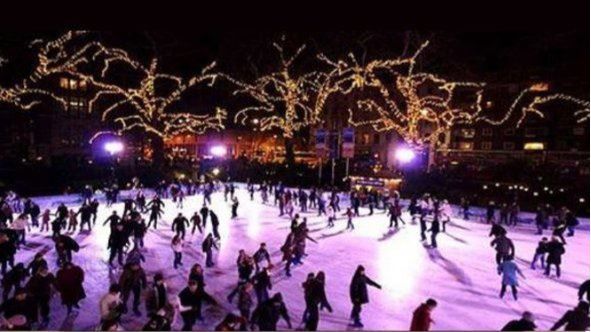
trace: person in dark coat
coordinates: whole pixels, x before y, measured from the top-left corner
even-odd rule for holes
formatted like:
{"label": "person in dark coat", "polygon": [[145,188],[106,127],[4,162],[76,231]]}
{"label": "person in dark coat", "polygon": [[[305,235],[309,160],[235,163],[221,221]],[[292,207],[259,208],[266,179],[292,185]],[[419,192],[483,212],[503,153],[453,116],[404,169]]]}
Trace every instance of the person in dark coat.
{"label": "person in dark coat", "polygon": [[92,216],[92,221],[94,226],[96,223],[96,219],[97,219],[99,203],[97,199],[95,197],[90,204],[90,208]]}
{"label": "person in dark coat", "polygon": [[145,304],[148,315],[152,315],[156,314],[168,304],[167,287],[164,281],[162,273],[157,273],[154,277],[154,281],[146,297],[146,304]]}
{"label": "person in dark coat", "polygon": [[70,314],[73,307],[79,309],[78,302],[87,297],[83,286],[84,278],[84,271],[79,267],[68,261],[57,273],[55,283],[56,288],[61,294],[62,303],[66,305],[68,314]]}
{"label": "person in dark coat", "polygon": [[577,306],[573,309],[568,311],[552,326],[551,330],[554,331],[565,325],[564,331],[584,331],[588,330],[589,326],[589,303],[585,302],[579,302]]}
{"label": "person in dark coat", "polygon": [[72,261],[72,252],[78,252],[80,248],[78,243],[71,237],[66,235],[59,235],[54,237],[55,245],[55,249],[57,253],[58,257],[58,266],[62,266],[64,263]]}
{"label": "person in dark coat", "polygon": [[431,233],[431,247],[436,248],[437,248],[437,244],[436,239],[437,236],[440,231],[440,226],[439,217],[438,213],[434,213],[434,218],[432,222],[431,227],[429,230]]}
{"label": "person in dark coat", "polygon": [[272,285],[270,276],[269,272],[267,268],[263,268],[262,270],[253,277],[253,283],[255,292],[257,299],[257,303],[259,304],[265,301],[269,298],[268,290],[272,289]]}
{"label": "person in dark coat", "polygon": [[215,326],[215,331],[246,331],[246,325],[247,321],[242,316],[238,316],[232,313],[228,313],[225,317],[222,322]]}
{"label": "person in dark coat", "polygon": [[547,250],[548,254],[546,260],[546,266],[545,275],[548,276],[550,275],[551,266],[555,264],[556,270],[556,276],[559,278],[561,274],[560,266],[561,264],[561,257],[565,252],[564,245],[559,241],[557,237],[553,237],[551,241],[547,244]]}
{"label": "person in dark coat", "polygon": [[568,230],[567,238],[568,237],[574,236],[576,227],[577,226],[579,225],[579,221],[571,211],[568,211],[565,218],[565,223]]}
{"label": "person in dark coat", "polygon": [[39,252],[35,254],[34,259],[28,264],[27,269],[30,275],[35,275],[40,267],[43,266],[48,267],[47,262],[43,257],[43,253]]}
{"label": "person in dark coat", "polygon": [[156,196],[146,205],[146,209],[150,208],[150,214],[148,223],[147,228],[149,228],[152,223],[153,221],[154,223],[154,229],[157,229],[157,224],[158,220],[162,214],[163,213],[164,203],[159,197],[160,196]]}
{"label": "person in dark coat", "polygon": [[92,215],[92,210],[91,206],[85,203],[80,208],[77,213],[78,216],[79,214],[81,219],[80,226],[80,231],[82,231],[84,227],[85,223],[87,225],[88,229],[88,231],[91,231],[92,227],[91,223]]}
{"label": "person in dark coat", "polygon": [[194,234],[196,229],[198,229],[200,234],[204,233],[203,232],[203,229],[201,223],[202,221],[200,216],[198,212],[195,212],[191,218],[190,221],[193,225],[191,233],[192,235]]}
{"label": "person in dark coat", "polygon": [[202,244],[202,249],[203,251],[206,255],[206,267],[210,267],[214,266],[214,263],[212,257],[213,253],[212,252],[213,248],[218,249],[217,245],[214,240],[212,235],[210,232],[204,240]]}
{"label": "person in dark coat", "polygon": [[14,241],[10,239],[6,233],[0,233],[0,259],[2,275],[6,274],[7,267],[10,266],[12,269],[14,266],[14,257],[16,253],[16,246]]}
{"label": "person in dark coat", "polygon": [[206,205],[205,202],[199,212],[201,215],[202,224],[204,229],[205,229],[208,216],[209,216],[209,209]]}
{"label": "person in dark coat", "polygon": [[257,325],[260,331],[274,331],[277,329],[277,325],[279,318],[283,318],[286,322],[290,330],[292,326],[288,312],[282,297],[281,293],[275,293],[273,297],[259,304],[252,314],[251,320],[251,329],[255,330],[253,326]]}
{"label": "person in dark coat", "polygon": [[237,197],[233,197],[232,199],[231,210],[231,218],[233,219],[238,217],[237,213],[237,209],[239,205],[239,201],[238,201]]}
{"label": "person in dark coat", "polygon": [[119,265],[123,265],[123,250],[128,241],[128,238],[123,229],[123,225],[119,224],[116,228],[112,230],[108,240],[108,245],[107,247],[110,251],[109,264],[112,268],[112,263],[116,255],[117,256]]}
{"label": "person in dark coat", "polygon": [[188,219],[184,217],[182,213],[179,213],[177,217],[173,220],[171,230],[175,232],[176,235],[180,235],[181,239],[184,240],[185,238],[186,231],[186,227],[190,226]]}
{"label": "person in dark coat", "polygon": [[123,313],[127,313],[127,303],[131,293],[133,292],[133,308],[134,314],[138,316],[141,314],[139,310],[141,291],[146,288],[147,282],[145,273],[142,267],[138,264],[127,264],[124,268],[119,280],[119,284],[121,287],[123,306]]}
{"label": "person in dark coat", "polygon": [[492,225],[489,235],[489,237],[492,236],[496,237],[507,234],[507,232],[503,226],[499,223],[497,223],[493,222]]}
{"label": "person in dark coat", "polygon": [[183,289],[178,295],[179,301],[180,313],[183,320],[183,326],[181,330],[186,331],[191,331],[193,326],[197,320],[204,320],[201,314],[202,302],[205,301],[215,305],[216,303],[211,297],[205,296],[203,292],[199,290],[197,282],[193,280],[188,280],[188,286]]}
{"label": "person in dark coat", "polygon": [[[32,297],[28,295],[26,290],[24,288],[20,288],[15,291],[15,296],[0,305],[0,313],[3,313],[5,318],[10,318],[19,315],[26,317],[27,321],[25,326],[13,327],[14,329],[19,330],[26,330],[31,328],[31,324],[37,322],[37,307],[35,301]],[[10,326],[7,327],[11,328]]]}
{"label": "person in dark coat", "polygon": [[590,281],[588,278],[588,280],[582,283],[579,288],[578,293],[578,297],[580,301],[583,300],[584,295],[586,294],[587,303],[588,301],[589,303],[590,293]]}
{"label": "person in dark coat", "polygon": [[500,331],[534,331],[536,327],[533,315],[530,311],[526,311],[522,314],[522,318],[518,320],[513,320],[507,323]]}
{"label": "person in dark coat", "polygon": [[541,241],[539,242],[530,266],[532,268],[531,269],[535,270],[535,265],[537,261],[540,261],[542,269],[545,269],[545,263],[544,256],[547,252],[547,250],[548,242],[546,237],[543,237]]}
{"label": "person in dark coat", "polygon": [[367,286],[368,284],[381,290],[381,286],[375,282],[365,275],[365,268],[360,265],[357,268],[350,285],[350,297],[353,307],[351,314],[351,318],[354,321],[353,326],[358,327],[363,327],[363,324],[361,323],[360,314],[363,304],[369,303],[369,299],[368,295]]}
{"label": "person in dark coat", "polygon": [[412,321],[411,322],[410,331],[429,331],[432,322],[431,315],[432,311],[436,308],[437,302],[433,299],[428,299],[426,302],[421,304],[413,313]]}
{"label": "person in dark coat", "polygon": [[55,281],[54,275],[48,271],[47,267],[41,267],[34,276],[31,277],[27,283],[26,288],[29,293],[35,301],[35,308],[40,311],[42,322],[41,324],[44,328],[49,323],[50,313],[50,307],[49,303],[52,295],[52,287],[54,287]]}
{"label": "person in dark coat", "polygon": [[111,215],[103,222],[103,226],[109,224],[111,231],[116,228],[117,225],[121,223],[121,218],[117,213],[116,211],[113,211]]}
{"label": "person in dark coat", "polygon": [[28,270],[25,268],[23,263],[18,263],[7,273],[4,276],[2,280],[3,296],[3,301],[6,301],[8,299],[9,295],[13,288],[15,289],[21,288],[21,285],[24,281],[28,275]]}
{"label": "person in dark coat", "polygon": [[254,253],[253,258],[254,260],[256,273],[258,273],[260,269],[260,263],[266,260],[268,268],[272,266],[269,253],[266,247],[266,243],[262,242],[264,243],[261,243],[259,249]]}
{"label": "person in dark coat", "polygon": [[219,219],[217,215],[212,211],[214,210],[210,210],[210,215],[212,227],[213,236],[217,239],[219,240],[220,239],[220,235],[218,230],[219,224]]}
{"label": "person in dark coat", "polygon": [[503,259],[506,257],[514,257],[515,253],[515,248],[512,241],[504,235],[500,235],[493,240],[490,245],[494,247],[496,251],[496,255],[495,259],[498,265],[502,263]]}

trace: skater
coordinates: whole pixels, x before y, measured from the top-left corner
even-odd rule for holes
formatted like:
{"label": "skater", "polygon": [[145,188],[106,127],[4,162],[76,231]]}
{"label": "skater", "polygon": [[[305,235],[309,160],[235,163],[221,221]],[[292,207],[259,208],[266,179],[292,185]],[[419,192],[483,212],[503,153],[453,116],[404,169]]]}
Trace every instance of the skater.
{"label": "skater", "polygon": [[547,250],[548,254],[546,260],[546,264],[545,275],[550,276],[551,265],[555,265],[556,269],[556,275],[559,279],[561,275],[560,264],[561,266],[561,257],[565,252],[564,245],[560,242],[556,236],[553,236],[551,241],[547,244]]}
{"label": "skater", "polygon": [[461,198],[461,202],[460,204],[462,209],[463,215],[463,219],[467,221],[468,219],[469,221],[470,211],[470,203],[468,199],[464,197]]}
{"label": "skater", "polygon": [[239,205],[239,201],[238,201],[237,197],[233,197],[232,200],[231,211],[232,215],[231,218],[234,219],[238,217],[237,213],[237,209]]}
{"label": "skater", "polygon": [[123,217],[127,216],[130,212],[134,210],[135,204],[134,200],[131,198],[127,198],[123,200],[124,204],[124,210],[122,216]]}
{"label": "skater", "polygon": [[26,233],[27,231],[31,232],[31,226],[30,226],[28,218],[29,218],[27,214],[20,214],[13,222],[11,226],[14,231],[15,231],[17,235],[17,239],[16,243],[17,245],[17,249],[19,249],[21,244],[24,245],[26,244]]}
{"label": "skater", "polygon": [[538,206],[537,209],[535,218],[535,222],[537,230],[536,236],[537,235],[542,235],[543,233],[543,229],[546,227],[547,223],[547,217],[545,209],[541,206]]}
{"label": "skater", "polygon": [[94,226],[96,223],[96,219],[97,219],[99,203],[97,199],[95,197],[90,204],[90,208],[92,216],[92,221]]}
{"label": "skater", "polygon": [[510,285],[514,299],[517,300],[517,289],[518,283],[517,274],[518,274],[525,279],[525,277],[519,268],[515,263],[512,256],[507,256],[501,264],[497,268],[498,274],[501,275],[502,273],[502,285],[500,293],[500,298],[503,298],[506,291],[506,287]]}
{"label": "skater", "polygon": [[152,287],[148,290],[146,298],[146,303],[145,305],[147,314],[152,315],[156,314],[162,309],[169,305],[167,293],[167,286],[164,280],[162,273],[156,273],[154,277]]}
{"label": "skater", "polygon": [[565,325],[564,331],[585,331],[589,329],[589,303],[580,301],[574,309],[568,311],[552,326],[551,330],[554,331]]}
{"label": "skater", "polygon": [[537,327],[534,322],[534,318],[532,313],[528,311],[524,311],[520,320],[513,320],[506,324],[500,331],[534,331]]}
{"label": "skater", "polygon": [[27,294],[27,290],[23,288],[20,288],[15,291],[15,296],[12,298],[4,302],[0,307],[0,313],[4,313],[4,321],[10,321],[10,318],[17,316],[23,316],[25,320],[22,325],[15,326],[10,323],[7,324],[8,329],[19,330],[31,330],[31,324],[37,322],[38,310],[34,299]]}
{"label": "skater", "polygon": [[121,217],[119,217],[116,211],[113,211],[111,215],[103,222],[103,226],[104,226],[108,223],[110,227],[111,231],[113,231],[116,227],[118,225],[121,223]]}
{"label": "skater", "polygon": [[17,263],[9,272],[5,274],[2,280],[2,286],[3,292],[2,296],[3,302],[8,301],[9,295],[13,288],[15,290],[21,288],[22,283],[23,283],[28,275],[28,272],[23,263]]}
{"label": "skater", "polygon": [[381,290],[381,286],[375,282],[365,275],[365,269],[361,264],[357,268],[350,285],[350,298],[353,305],[353,308],[350,316],[353,321],[353,327],[363,327],[361,320],[360,314],[362,309],[363,304],[369,303],[369,299],[368,295],[367,286],[368,284]]}
{"label": "skater", "polygon": [[511,206],[509,212],[509,225],[516,226],[519,220],[519,215],[520,209],[519,205],[516,200]]}
{"label": "skater", "polygon": [[579,221],[571,211],[568,211],[566,215],[565,221],[568,232],[567,237],[569,237],[574,236],[576,227],[577,226],[579,225]]}
{"label": "skater", "polygon": [[286,322],[289,329],[293,328],[292,327],[291,321],[281,293],[275,293],[272,298],[258,304],[251,317],[251,329],[254,330],[254,326],[257,325],[260,331],[274,331],[277,329],[277,325],[279,318],[283,318]]}
{"label": "skater", "polygon": [[253,277],[253,284],[255,292],[257,298],[257,302],[260,306],[260,304],[268,299],[268,292],[272,287],[270,276],[269,272],[267,268],[263,268],[262,270]]}
{"label": "skater", "polygon": [[119,265],[123,266],[123,251],[125,246],[127,245],[128,239],[126,235],[123,230],[123,225],[119,224],[111,232],[109,237],[107,249],[111,250],[110,251],[109,262],[110,267],[113,267],[112,262],[117,255]]}
{"label": "skater", "polygon": [[34,258],[29,264],[27,267],[27,270],[30,275],[34,275],[36,274],[38,269],[42,266],[48,266],[46,261],[43,257],[43,253],[39,252],[35,254]]}
{"label": "skater", "polygon": [[148,228],[147,227],[145,221],[141,216],[139,219],[140,220],[136,220],[133,225],[133,234],[134,248],[143,248],[144,246],[144,238]]}
{"label": "skater", "polygon": [[489,238],[491,236],[497,237],[503,235],[503,236],[507,234],[507,232],[503,226],[499,223],[492,222],[492,226],[489,234]]}
{"label": "skater", "polygon": [[434,213],[434,218],[432,222],[431,227],[429,230],[431,233],[431,247],[433,248],[437,248],[437,245],[436,238],[439,232],[440,232],[439,215],[438,213]]}
{"label": "skater", "polygon": [[261,265],[262,261],[266,261],[266,267],[271,268],[272,266],[269,253],[266,247],[266,243],[262,242],[264,243],[261,243],[259,249],[255,252],[253,256],[256,272],[257,273],[259,272]]}
{"label": "skater", "polygon": [[204,240],[202,244],[202,249],[203,251],[206,255],[206,267],[213,267],[214,263],[212,259],[212,251],[214,247],[216,250],[220,250],[219,249],[211,233],[209,233]]}
{"label": "skater", "polygon": [[70,314],[73,308],[80,309],[78,302],[87,297],[83,286],[84,278],[84,271],[79,267],[68,261],[57,273],[55,282],[56,290],[60,293],[63,305],[67,306],[67,313]]}
{"label": "skater", "polygon": [[244,250],[240,249],[239,254],[237,261],[237,264],[239,279],[245,281],[249,280],[254,269],[254,262],[253,258],[246,254]]}
{"label": "skater", "polygon": [[40,231],[41,232],[49,231],[50,227],[49,228],[50,222],[51,214],[49,209],[45,209],[41,217],[41,222],[42,220]]}
{"label": "skater", "polygon": [[492,241],[490,245],[494,247],[496,251],[496,255],[495,259],[498,266],[501,264],[504,258],[510,257],[514,257],[515,253],[515,248],[512,241],[503,234],[501,234]]}
{"label": "skater", "polygon": [[121,287],[116,283],[110,285],[108,293],[102,296],[99,302],[100,315],[101,319],[101,323],[107,322],[118,321],[122,313],[123,309],[123,305],[120,297],[121,295]]}
{"label": "skater", "polygon": [[486,214],[486,222],[487,224],[494,223],[495,207],[495,206],[494,202],[490,201],[487,207]]}
{"label": "skater", "polygon": [[185,217],[184,217],[182,213],[179,213],[177,217],[173,220],[171,227],[171,230],[174,232],[176,236],[180,236],[180,237],[183,241],[185,238],[186,230],[186,226],[190,226],[189,220]]}
{"label": "skater", "polygon": [[416,223],[416,219],[419,214],[420,210],[418,205],[417,198],[413,196],[410,200],[408,208],[409,213],[411,217],[411,223],[415,224]]}
{"label": "skater", "polygon": [[538,260],[540,261],[541,267],[543,269],[545,269],[545,261],[544,257],[547,252],[548,243],[547,238],[548,237],[543,237],[541,241],[539,242],[530,266],[531,266],[531,269],[535,270],[535,266]]}
{"label": "skater", "polygon": [[201,217],[200,217],[198,212],[195,212],[191,218],[190,221],[193,225],[191,233],[192,235],[194,234],[196,229],[198,229],[200,234],[204,233],[203,232],[203,229],[201,225]]}
{"label": "skater", "polygon": [[429,331],[431,324],[433,321],[431,318],[431,314],[437,306],[437,301],[433,299],[429,298],[426,302],[421,304],[413,313],[412,321],[411,322],[410,331]]}
{"label": "skater", "polygon": [[50,307],[49,303],[51,299],[52,291],[55,282],[55,278],[53,274],[49,272],[47,267],[40,267],[35,275],[32,276],[27,283],[26,288],[28,292],[36,302],[36,310],[40,311],[42,321],[41,325],[42,329],[48,325],[50,316]]}
{"label": "skater", "polygon": [[554,221],[555,226],[552,235],[553,237],[557,237],[563,244],[566,244],[566,241],[563,234],[566,230],[566,224],[558,219],[555,219],[555,223]]}
{"label": "skater", "polygon": [[201,217],[203,228],[204,230],[206,227],[207,218],[209,214],[209,209],[205,204],[205,202],[200,210]]}
{"label": "skater", "polygon": [[355,228],[353,223],[352,220],[354,214],[351,208],[347,208],[346,212],[344,214],[347,218],[347,225],[346,229],[349,230],[354,230]]}
{"label": "skater", "polygon": [[13,240],[9,239],[8,235],[5,233],[0,233],[0,259],[2,275],[6,275],[6,271],[8,264],[12,269],[14,266],[14,257],[16,253],[16,246]]}
{"label": "skater", "polygon": [[219,219],[217,215],[218,214],[215,214],[213,210],[211,210],[209,211],[211,220],[213,236],[214,236],[216,240],[219,240],[220,239],[220,235],[218,230],[219,224]]}
{"label": "skater", "polygon": [[141,314],[139,310],[140,300],[140,295],[142,290],[145,289],[147,282],[145,273],[143,269],[139,264],[135,263],[136,264],[127,264],[124,268],[119,280],[119,285],[121,286],[122,300],[123,305],[122,309],[122,313],[127,313],[127,304],[131,293],[133,292],[133,311],[136,316],[140,316]]}
{"label": "skater", "polygon": [[78,222],[77,217],[77,213],[72,209],[69,210],[68,219],[68,225],[67,232],[75,232]]}
{"label": "skater", "polygon": [[327,222],[327,228],[331,228],[334,227],[334,222],[336,219],[336,211],[333,207],[329,205],[327,208],[327,217],[328,215]]}
{"label": "skater", "polygon": [[146,198],[142,190],[139,190],[136,195],[135,200],[135,206],[136,206],[138,211],[143,212],[145,211],[146,203]]}
{"label": "skater", "polygon": [[154,229],[157,229],[157,224],[158,220],[161,216],[165,205],[163,201],[160,199],[158,195],[157,195],[146,205],[146,209],[150,208],[150,214],[148,223],[147,228],[149,229],[153,221],[154,225]]}
{"label": "skater", "polygon": [[76,215],[80,215],[81,220],[80,225],[80,231],[83,231],[84,225],[87,225],[89,233],[91,231],[92,227],[91,223],[92,215],[92,211],[91,206],[85,203],[81,206]]}
{"label": "skater", "polygon": [[182,331],[191,331],[197,319],[202,322],[203,318],[201,314],[202,302],[206,301],[212,304],[217,304],[211,297],[205,295],[203,292],[199,291],[197,282],[193,280],[189,280],[187,286],[178,294],[179,308],[183,322]]}
{"label": "skater", "polygon": [[444,199],[442,204],[441,207],[440,211],[443,222],[442,223],[442,232],[446,233],[446,224],[450,222],[451,221],[451,217],[453,212],[451,206],[448,201],[448,200]]}
{"label": "skater", "polygon": [[80,248],[79,244],[71,237],[66,235],[61,235],[53,238],[55,243],[55,248],[58,258],[57,266],[62,266],[64,263],[72,261],[72,251],[78,252]]}
{"label": "skater", "polygon": [[182,263],[182,259],[183,241],[179,235],[175,235],[172,240],[171,246],[174,254],[174,260],[173,265],[176,270],[178,267],[183,265]]}

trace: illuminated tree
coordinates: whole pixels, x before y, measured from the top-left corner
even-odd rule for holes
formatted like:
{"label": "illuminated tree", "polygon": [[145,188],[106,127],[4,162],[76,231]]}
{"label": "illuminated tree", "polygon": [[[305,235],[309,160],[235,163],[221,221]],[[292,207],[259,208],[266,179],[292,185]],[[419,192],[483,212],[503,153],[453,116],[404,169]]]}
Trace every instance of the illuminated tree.
{"label": "illuminated tree", "polygon": [[156,162],[161,162],[164,140],[180,133],[193,133],[200,134],[209,129],[220,130],[224,128],[223,123],[226,117],[226,112],[218,107],[213,115],[202,115],[172,111],[173,106],[189,88],[202,84],[213,85],[219,74],[213,72],[215,61],[207,66],[198,74],[186,79],[176,76],[158,72],[158,59],[153,57],[147,66],[132,58],[124,49],[108,47],[97,41],[91,41],[76,47],[71,45],[81,43],[73,37],[84,35],[84,32],[69,32],[60,38],[41,47],[38,54],[39,65],[30,80],[33,82],[53,74],[67,74],[87,83],[96,91],[89,103],[89,112],[100,112],[102,120],[111,123],[117,128],[115,132],[119,134],[132,130],[140,130],[150,136]]}
{"label": "illuminated tree", "polygon": [[277,71],[258,78],[252,83],[246,83],[226,75],[229,81],[235,84],[238,88],[232,94],[237,95],[246,95],[257,104],[253,106],[248,106],[239,110],[234,117],[234,121],[243,125],[254,124],[262,131],[279,131],[284,138],[287,163],[291,165],[295,162],[294,151],[294,135],[303,129],[318,122],[318,117],[314,112],[314,98],[319,86],[319,72],[309,72],[302,74],[295,74],[292,68],[292,64],[305,48],[305,45],[300,46],[292,56],[286,56],[283,47],[276,43],[272,44],[279,53],[280,65]]}

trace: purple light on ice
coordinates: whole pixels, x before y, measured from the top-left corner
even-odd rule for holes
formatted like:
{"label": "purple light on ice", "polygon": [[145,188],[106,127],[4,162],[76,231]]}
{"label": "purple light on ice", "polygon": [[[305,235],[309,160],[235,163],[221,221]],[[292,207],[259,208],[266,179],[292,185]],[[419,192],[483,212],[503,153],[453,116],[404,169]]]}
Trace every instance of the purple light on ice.
{"label": "purple light on ice", "polygon": [[119,153],[123,151],[124,149],[123,143],[119,141],[111,141],[104,144],[104,150],[108,152],[110,155],[114,155]]}
{"label": "purple light on ice", "polygon": [[211,147],[210,152],[213,156],[219,157],[223,157],[226,156],[227,152],[226,146],[218,145],[216,146]]}
{"label": "purple light on ice", "polygon": [[415,158],[416,154],[415,153],[412,149],[405,147],[400,147],[402,148],[398,148],[395,152],[395,158],[402,163],[407,163],[411,161]]}

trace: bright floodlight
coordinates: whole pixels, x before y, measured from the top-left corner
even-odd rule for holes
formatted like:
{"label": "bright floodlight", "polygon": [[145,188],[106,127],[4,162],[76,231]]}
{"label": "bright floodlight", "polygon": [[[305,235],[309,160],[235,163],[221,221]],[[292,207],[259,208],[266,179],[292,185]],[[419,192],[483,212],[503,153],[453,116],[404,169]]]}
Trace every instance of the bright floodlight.
{"label": "bright floodlight", "polygon": [[104,148],[108,153],[112,155],[117,154],[123,151],[124,147],[122,142],[118,141],[112,141],[105,143]]}
{"label": "bright floodlight", "polygon": [[226,155],[227,154],[227,150],[225,146],[217,145],[219,146],[214,146],[210,149],[210,153],[214,156],[218,157],[222,157]]}
{"label": "bright floodlight", "polygon": [[411,161],[415,158],[415,153],[412,149],[405,147],[401,147],[396,150],[395,154],[395,158],[401,162],[403,163],[407,163]]}
{"label": "bright floodlight", "polygon": [[219,168],[214,168],[212,171],[213,175],[215,176],[219,175],[220,171]]}

